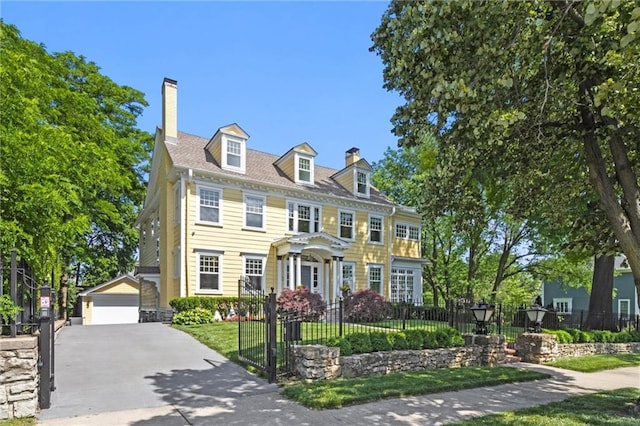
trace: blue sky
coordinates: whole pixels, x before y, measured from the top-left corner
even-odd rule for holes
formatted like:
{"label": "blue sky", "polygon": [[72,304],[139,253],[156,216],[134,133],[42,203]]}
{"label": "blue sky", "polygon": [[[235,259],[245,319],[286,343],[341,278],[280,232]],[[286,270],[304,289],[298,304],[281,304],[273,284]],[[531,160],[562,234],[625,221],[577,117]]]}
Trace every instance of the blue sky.
{"label": "blue sky", "polygon": [[3,1],[0,13],[5,22],[16,25],[25,38],[44,44],[50,52],[69,51],[83,55],[101,68],[102,72],[119,84],[131,86],[145,93],[149,106],[139,121],[139,128],[152,132],[161,121],[161,86],[164,76],[178,81],[178,126],[180,130],[206,137],[212,136],[218,128],[236,122],[251,136],[248,143],[250,148],[280,155],[301,142],[308,142],[318,151],[317,164],[339,169],[344,167],[344,152],[355,145],[370,163],[381,160],[387,147],[397,148],[397,139],[391,132],[390,118],[402,98],[383,89],[382,63],[374,53],[369,52],[370,38],[387,6],[386,2],[54,2]]}

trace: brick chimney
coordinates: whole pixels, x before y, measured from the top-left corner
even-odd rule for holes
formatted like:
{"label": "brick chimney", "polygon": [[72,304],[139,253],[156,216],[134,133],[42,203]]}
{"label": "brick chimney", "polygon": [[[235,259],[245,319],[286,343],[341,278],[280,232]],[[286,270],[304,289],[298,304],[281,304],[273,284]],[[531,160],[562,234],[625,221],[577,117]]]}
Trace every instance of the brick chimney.
{"label": "brick chimney", "polygon": [[165,142],[176,143],[177,139],[177,81],[165,77],[163,81],[162,90],[162,129],[164,136]]}
{"label": "brick chimney", "polygon": [[346,151],[346,163],[345,167],[347,167],[355,163],[360,160],[360,152],[358,148],[354,147]]}

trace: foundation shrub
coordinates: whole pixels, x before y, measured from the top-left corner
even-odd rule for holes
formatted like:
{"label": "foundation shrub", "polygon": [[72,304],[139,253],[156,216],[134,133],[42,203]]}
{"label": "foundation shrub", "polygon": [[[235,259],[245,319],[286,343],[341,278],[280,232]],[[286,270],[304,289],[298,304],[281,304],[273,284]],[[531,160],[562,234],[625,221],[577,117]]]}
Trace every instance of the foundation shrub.
{"label": "foundation shrub", "polygon": [[392,346],[387,332],[372,332],[370,334],[370,338],[373,352],[382,351],[387,351],[392,350]]}
{"label": "foundation shrub", "polygon": [[406,336],[404,332],[392,332],[388,333],[389,339],[391,343],[393,350],[405,350],[409,349],[409,344]]}
{"label": "foundation shrub", "polygon": [[372,352],[372,345],[369,333],[353,333],[346,336],[346,340],[350,343],[352,350],[353,354],[364,353],[368,353]]}
{"label": "foundation shrub", "polygon": [[423,337],[423,333],[419,330],[405,330],[404,333],[406,337],[408,343],[409,349],[415,350],[419,350],[423,348],[424,341]]}

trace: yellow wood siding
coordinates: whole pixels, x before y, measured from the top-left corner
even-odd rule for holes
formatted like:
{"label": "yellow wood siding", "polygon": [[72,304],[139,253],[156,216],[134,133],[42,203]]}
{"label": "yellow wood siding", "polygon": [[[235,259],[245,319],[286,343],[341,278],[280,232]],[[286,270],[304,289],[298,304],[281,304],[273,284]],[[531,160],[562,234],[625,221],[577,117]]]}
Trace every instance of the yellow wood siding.
{"label": "yellow wood siding", "polygon": [[354,193],[353,172],[354,171],[350,170],[337,178],[337,182],[351,193]]}
{"label": "yellow wood siding", "polygon": [[287,175],[290,179],[295,181],[296,178],[295,173],[295,168],[294,157],[295,156],[291,155],[280,163],[279,164],[280,169]]}
{"label": "yellow wood siding", "polygon": [[95,291],[95,293],[106,294],[138,294],[138,287],[137,283],[128,280],[119,282],[118,282]]}

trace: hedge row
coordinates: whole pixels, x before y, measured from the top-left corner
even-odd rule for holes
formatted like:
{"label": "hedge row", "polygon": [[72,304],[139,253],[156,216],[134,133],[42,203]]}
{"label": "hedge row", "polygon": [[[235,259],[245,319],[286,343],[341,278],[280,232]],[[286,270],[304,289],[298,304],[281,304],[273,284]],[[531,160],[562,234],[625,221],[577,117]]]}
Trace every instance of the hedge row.
{"label": "hedge row", "polygon": [[553,330],[543,329],[544,333],[555,335],[558,343],[564,344],[579,343],[617,343],[640,342],[640,331],[626,330],[617,332],[597,330],[593,331],[584,331],[573,328],[567,328],[562,330]]}
{"label": "hedge row", "polygon": [[458,331],[452,328],[445,328],[434,331],[422,330],[407,330],[400,332],[365,332],[354,333],[341,337],[335,337],[328,339],[327,346],[335,346],[340,347],[340,352],[342,356],[348,356],[354,354],[393,350],[411,350],[432,349],[463,346],[465,343],[463,338]]}
{"label": "hedge row", "polygon": [[238,308],[238,297],[231,297],[217,296],[213,297],[203,296],[191,296],[187,297],[181,297],[172,299],[168,304],[178,313],[189,311],[199,308],[207,309],[212,312],[219,311],[224,319],[230,314],[232,309],[237,313],[241,313],[242,315],[253,314],[260,311],[260,301],[253,298],[241,298],[240,303],[241,309]]}

